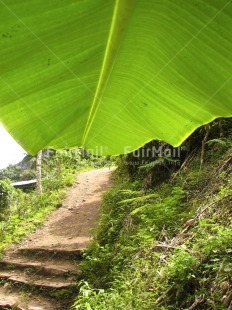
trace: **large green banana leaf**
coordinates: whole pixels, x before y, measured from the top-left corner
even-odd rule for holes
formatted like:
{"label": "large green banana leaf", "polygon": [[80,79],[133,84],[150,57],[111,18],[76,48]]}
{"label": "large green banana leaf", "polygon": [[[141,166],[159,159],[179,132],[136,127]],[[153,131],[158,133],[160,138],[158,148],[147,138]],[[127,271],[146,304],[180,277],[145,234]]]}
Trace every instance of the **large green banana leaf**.
{"label": "large green banana leaf", "polygon": [[106,154],[116,154],[130,151],[153,139],[160,139],[177,146],[198,127],[218,117],[232,117],[232,1],[224,0],[0,0],[0,120],[11,134],[29,153],[34,154],[39,150],[49,146],[56,148],[82,146],[95,152],[100,149]]}

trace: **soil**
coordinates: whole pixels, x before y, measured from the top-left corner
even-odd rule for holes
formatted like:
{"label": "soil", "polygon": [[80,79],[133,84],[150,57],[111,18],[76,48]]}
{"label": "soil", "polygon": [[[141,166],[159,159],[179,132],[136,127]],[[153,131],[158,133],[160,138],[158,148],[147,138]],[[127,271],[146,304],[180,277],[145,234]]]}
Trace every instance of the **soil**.
{"label": "soil", "polygon": [[[70,189],[61,207],[52,213],[41,228],[30,235],[18,245],[13,245],[5,254],[3,259],[0,263],[0,279],[4,280],[0,289],[0,309],[45,310],[63,310],[68,309],[68,305],[64,301],[63,295],[56,292],[66,289],[71,289],[81,277],[79,265],[83,251],[86,249],[92,237],[91,230],[95,225],[99,215],[100,203],[103,192],[107,190],[111,185],[111,171],[107,168],[79,173],[76,182]],[[60,300],[56,297],[60,295]]]}

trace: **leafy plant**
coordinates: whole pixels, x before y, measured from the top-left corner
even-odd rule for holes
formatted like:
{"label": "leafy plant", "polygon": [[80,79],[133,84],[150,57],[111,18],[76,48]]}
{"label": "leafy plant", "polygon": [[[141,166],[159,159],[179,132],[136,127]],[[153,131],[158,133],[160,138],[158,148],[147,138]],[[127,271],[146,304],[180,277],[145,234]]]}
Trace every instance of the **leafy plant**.
{"label": "leafy plant", "polygon": [[29,153],[35,154],[49,145],[57,148],[78,146],[83,146],[92,153],[112,154],[127,153],[153,139],[163,140],[173,145],[178,145],[198,127],[220,116],[228,117],[232,116],[231,99],[232,92],[231,81],[232,62],[230,52],[232,48],[230,24],[232,13],[228,0],[213,1],[209,0],[189,0],[184,2],[168,0],[164,1],[120,0],[108,1],[94,0],[67,2],[47,1],[43,0],[33,3],[16,1],[6,0],[0,4],[0,21],[1,39],[0,63],[1,69],[0,118],[5,127]]}
{"label": "leafy plant", "polygon": [[6,182],[4,181],[0,181],[0,213],[2,210],[2,208],[8,207],[10,204],[13,192],[14,189]]}
{"label": "leafy plant", "polygon": [[16,165],[9,165],[7,168],[3,169],[0,170],[0,180],[5,180],[9,179],[13,182],[14,181],[19,181],[21,176],[22,171],[20,166]]}
{"label": "leafy plant", "polygon": [[[148,191],[142,190],[141,181],[135,173],[134,183],[129,182],[123,169],[127,167],[126,160],[130,161],[130,156],[122,159],[120,169],[115,171],[116,181],[115,186],[105,194],[103,201],[100,220],[96,229],[96,235],[84,258],[82,264],[83,278],[82,289],[76,300],[74,309],[130,309],[143,310],[189,309],[196,307],[200,309],[228,309],[224,301],[229,296],[231,281],[231,242],[232,238],[231,213],[231,148],[229,145],[227,152],[222,153],[220,160],[213,156],[215,150],[209,146],[206,151],[206,160],[204,166],[199,172],[200,154],[196,152],[189,164],[182,169],[175,179],[168,179],[161,184],[150,187]],[[116,173],[123,174],[121,178]]]}
{"label": "leafy plant", "polygon": [[164,268],[163,277],[166,274],[167,279],[172,282],[170,283],[176,282],[178,285],[182,283],[186,283],[188,280],[196,278],[195,274],[200,263],[199,259],[190,253],[186,250],[182,248],[177,248],[174,253],[170,255],[169,260],[166,267]]}
{"label": "leafy plant", "polygon": [[[43,179],[43,193],[40,198],[35,191],[22,192],[20,189],[16,190],[5,181],[0,181],[0,248],[0,254],[13,242],[19,242],[22,238],[42,224],[44,220],[54,209],[60,207],[65,196],[66,188],[72,185],[76,180],[75,176],[78,171],[91,167],[91,160],[85,161],[87,160],[81,158],[80,154],[79,150],[62,151],[58,151],[56,155],[49,159],[45,157],[42,163]],[[33,175],[33,170],[29,169],[24,171],[23,175],[28,177]],[[8,167],[6,170],[9,171]]]}

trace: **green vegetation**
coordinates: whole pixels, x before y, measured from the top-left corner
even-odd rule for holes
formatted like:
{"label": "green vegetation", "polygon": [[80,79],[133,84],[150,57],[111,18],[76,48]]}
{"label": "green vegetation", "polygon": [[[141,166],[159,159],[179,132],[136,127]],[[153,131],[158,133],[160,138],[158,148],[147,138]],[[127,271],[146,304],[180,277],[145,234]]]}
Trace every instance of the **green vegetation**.
{"label": "green vegetation", "polygon": [[[8,179],[12,181],[19,181],[21,179],[20,175],[21,177],[22,170],[20,166],[16,165],[9,165],[7,168],[3,169],[0,170],[0,180],[4,180]],[[33,177],[29,179],[33,179],[34,177]],[[35,176],[35,174],[33,175]]]}
{"label": "green vegetation", "polygon": [[[101,213],[98,225],[94,232],[95,236],[89,248],[84,254],[82,265],[82,281],[78,282],[76,291],[77,297],[73,305],[74,310],[118,310],[125,309],[134,310],[219,309],[224,310],[229,308],[232,301],[231,291],[232,271],[232,231],[231,210],[232,176],[231,172],[232,156],[232,126],[231,119],[214,121],[210,126],[210,130],[203,127],[190,136],[182,146],[179,153],[167,144],[159,141],[153,141],[137,152],[119,157],[117,161],[118,168],[114,173],[114,185],[104,196]],[[43,194],[40,198],[34,191],[23,192],[15,189],[9,185],[9,179],[0,180],[0,231],[0,254],[13,242],[18,242],[24,236],[40,225],[52,210],[59,207],[65,195],[65,189],[75,181],[75,173],[81,170],[112,164],[112,158],[97,158],[86,156],[79,150],[60,150],[50,159],[43,157]],[[151,156],[145,150],[155,146],[157,153]],[[76,293],[74,288],[70,294],[63,296],[68,299]],[[209,139],[205,141],[206,134]]]}
{"label": "green vegetation", "polygon": [[119,159],[119,166],[114,175],[115,183],[114,187],[105,194],[102,205],[102,211],[98,226],[95,232],[95,238],[87,251],[82,265],[83,273],[83,280],[79,285],[80,292],[72,308],[78,310],[115,310],[128,309],[132,310],[167,309],[227,309],[231,303],[232,257],[232,234],[231,207],[232,180],[231,167],[232,155],[231,123],[224,138],[219,138],[218,123],[212,123],[209,140],[204,151],[204,163],[201,165],[202,151],[201,141],[205,133],[203,127],[195,133],[184,143],[190,149],[182,160],[182,167],[169,166],[170,171],[162,182],[157,182],[157,174],[166,169],[164,165],[149,165],[145,172],[138,167],[131,167],[132,155]]}
{"label": "green vegetation", "polygon": [[31,154],[35,154],[49,145],[57,149],[66,147],[83,146],[87,149],[92,149],[95,154],[102,148],[102,154],[120,154],[134,150],[152,139],[163,140],[173,145],[179,145],[198,127],[218,117],[232,117],[231,101],[232,93],[232,54],[231,25],[232,17],[231,2],[227,0],[161,0],[109,0],[61,1],[54,0],[29,1],[19,1],[5,0],[0,2],[0,39],[1,43],[0,56],[1,78],[0,107],[0,120],[15,139]]}
{"label": "green vegetation", "polygon": [[[73,309],[103,310],[180,309],[232,309],[231,278],[232,231],[231,214],[231,162],[232,140],[231,119],[208,123],[219,117],[232,117],[232,79],[231,0],[167,0],[163,1],[147,0],[32,1],[19,1],[5,0],[0,2],[0,66],[1,70],[0,121],[13,137],[33,156],[49,145],[55,148],[82,146],[94,155],[125,154],[119,157],[114,186],[104,197],[101,216],[95,238],[85,256],[83,264],[83,280],[79,285],[80,292]],[[104,165],[110,158],[90,158],[72,149],[57,152],[53,159],[43,159],[43,193],[40,197],[33,191],[24,192],[11,188],[10,182],[35,178],[34,159],[29,157],[30,164],[25,171],[23,166],[11,166],[0,173],[0,253],[41,224],[48,214],[60,205],[65,195],[65,188],[73,184],[77,170]],[[129,153],[145,143],[145,149],[158,146],[159,154],[144,156]],[[179,154],[173,154],[175,147],[182,144]]]}
{"label": "green vegetation", "polygon": [[11,189],[10,206],[6,208],[1,212],[0,231],[0,254],[13,242],[18,242],[26,235],[31,232],[35,230],[35,228],[42,224],[45,218],[56,208],[60,206],[65,195],[64,187],[60,186],[61,187],[54,190],[49,190],[45,189],[43,194],[40,198],[34,191],[26,193],[24,193],[20,190]]}
{"label": "green vegetation", "polygon": [[106,158],[97,158],[89,157],[83,158],[80,149],[59,150],[52,158],[43,157],[42,172],[43,193],[41,197],[38,196],[35,190],[24,192],[22,190],[13,188],[10,184],[11,181],[24,180],[26,175],[30,178],[34,172],[31,165],[34,161],[34,158],[29,157],[28,168],[30,169],[23,170],[18,166],[11,166],[5,169],[1,170],[1,175],[4,180],[0,180],[0,255],[13,242],[19,242],[24,236],[33,231],[44,222],[45,218],[56,208],[60,206],[65,196],[66,188],[72,185],[75,181],[75,176],[78,172],[95,167],[101,167],[111,162]]}

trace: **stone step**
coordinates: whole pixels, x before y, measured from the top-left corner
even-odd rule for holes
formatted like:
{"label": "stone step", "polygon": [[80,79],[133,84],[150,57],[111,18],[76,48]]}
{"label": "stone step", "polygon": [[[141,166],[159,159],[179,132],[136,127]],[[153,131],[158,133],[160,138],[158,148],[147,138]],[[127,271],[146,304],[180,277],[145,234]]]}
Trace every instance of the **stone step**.
{"label": "stone step", "polygon": [[57,260],[54,258],[47,259],[41,260],[32,259],[31,257],[17,256],[13,257],[10,257],[6,258],[1,261],[0,262],[0,266],[4,269],[26,269],[34,271],[36,270],[37,273],[46,274],[65,276],[68,275],[73,275],[77,276],[81,274],[80,268],[78,263],[77,261],[61,260]]}
{"label": "stone step", "polygon": [[35,255],[38,257],[45,257],[49,258],[52,257],[61,258],[65,258],[66,260],[76,258],[82,259],[83,251],[86,249],[78,248],[74,248],[68,249],[52,247],[27,247],[23,248],[23,247],[18,249],[19,252],[25,255]]}
{"label": "stone step", "polygon": [[25,285],[27,286],[40,288],[48,290],[57,289],[66,289],[74,286],[75,284],[74,279],[69,277],[70,278],[65,279],[64,277],[45,277],[41,275],[36,274],[32,274],[24,272],[21,272],[17,270],[18,271],[1,271],[0,274],[0,279],[5,280],[8,282],[13,282],[11,283]]}
{"label": "stone step", "polygon": [[59,304],[56,300],[48,298],[46,298],[43,296],[39,296],[33,295],[30,293],[26,294],[22,292],[17,292],[11,288],[11,289],[7,288],[3,286],[0,286],[0,309],[25,310],[60,310],[69,309],[64,305]]}

